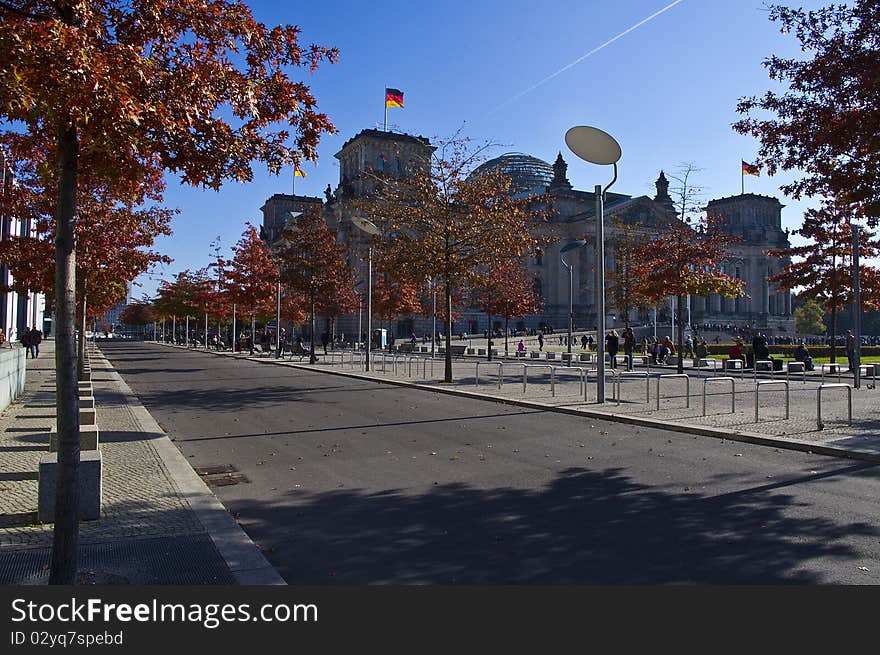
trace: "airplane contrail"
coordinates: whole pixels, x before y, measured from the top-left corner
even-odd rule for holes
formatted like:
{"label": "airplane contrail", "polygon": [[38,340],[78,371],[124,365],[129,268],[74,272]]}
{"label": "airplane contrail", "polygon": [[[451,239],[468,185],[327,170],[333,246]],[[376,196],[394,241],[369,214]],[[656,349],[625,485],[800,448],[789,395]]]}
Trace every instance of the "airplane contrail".
{"label": "airplane contrail", "polygon": [[487,115],[492,113],[527,94],[596,53],[648,22],[684,1],[685,0],[674,0],[674,1],[647,17],[600,45],[563,67],[521,92],[502,103],[489,111]]}

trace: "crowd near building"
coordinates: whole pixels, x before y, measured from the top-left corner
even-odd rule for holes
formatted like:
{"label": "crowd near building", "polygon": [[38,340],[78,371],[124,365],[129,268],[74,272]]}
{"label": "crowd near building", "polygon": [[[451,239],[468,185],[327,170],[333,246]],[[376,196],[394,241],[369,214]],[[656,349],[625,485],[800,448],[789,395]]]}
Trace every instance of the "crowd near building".
{"label": "crowd near building", "polygon": [[[515,194],[549,194],[554,212],[543,228],[555,241],[528,257],[527,266],[534,288],[543,300],[543,312],[514,321],[509,327],[526,332],[564,330],[568,324],[569,264],[571,268],[572,304],[575,326],[590,330],[596,325],[595,254],[591,246],[568,252],[564,264],[559,249],[570,241],[595,233],[595,192],[574,189],[567,177],[567,164],[560,152],[552,164],[528,154],[507,153],[482,164],[475,172],[496,167],[511,177]],[[723,272],[745,281],[745,297],[724,298],[717,294],[689,297],[681,310],[690,324],[729,326],[729,331],[760,331],[769,335],[794,335],[791,295],[768,280],[789,262],[768,255],[766,250],[789,247],[789,234],[781,224],[782,203],[776,198],[747,193],[708,201],[705,213],[720,219],[724,231],[740,239],[729,247],[729,255],[722,263]],[[429,162],[434,148],[425,137],[366,128],[346,142],[335,156],[339,161],[339,181],[334,191],[329,184],[323,198],[284,194],[273,194],[263,205],[262,237],[272,244],[285,224],[303,212],[320,212],[328,225],[348,247],[349,261],[357,276],[359,296],[365,299],[366,261],[366,235],[352,224],[353,201],[371,192],[378,176],[401,177]],[[614,269],[616,244],[625,229],[643,243],[649,243],[677,213],[665,174],[660,170],[654,197],[607,193],[605,206],[606,270]],[[646,326],[655,321],[669,325],[675,310],[672,299],[663,307],[631,309],[629,323]],[[431,333],[431,316],[400,316],[391,328],[397,338]],[[489,327],[486,316],[475,309],[465,309],[454,325],[454,333],[483,334]],[[357,333],[359,317],[355,314],[338,318],[334,329],[350,334]],[[607,303],[606,326],[622,326],[626,318]],[[492,330],[504,327],[502,322],[493,321]],[[318,331],[329,329],[325,323]]]}

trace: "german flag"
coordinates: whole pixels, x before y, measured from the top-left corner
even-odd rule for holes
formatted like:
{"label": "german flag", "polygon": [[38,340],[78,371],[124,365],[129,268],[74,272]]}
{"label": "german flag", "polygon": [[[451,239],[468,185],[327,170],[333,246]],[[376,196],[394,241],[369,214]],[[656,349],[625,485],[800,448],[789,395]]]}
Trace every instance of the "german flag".
{"label": "german flag", "polygon": [[301,170],[298,166],[295,166],[294,172],[294,176],[296,177],[300,177],[305,178],[307,177],[306,173]]}
{"label": "german flag", "polygon": [[385,93],[385,103],[386,108],[391,107],[395,107],[404,108],[403,99],[403,92],[397,89],[390,88],[386,88]]}
{"label": "german flag", "polygon": [[742,163],[742,175],[749,175],[760,176],[760,170],[757,166],[748,163],[743,160]]}

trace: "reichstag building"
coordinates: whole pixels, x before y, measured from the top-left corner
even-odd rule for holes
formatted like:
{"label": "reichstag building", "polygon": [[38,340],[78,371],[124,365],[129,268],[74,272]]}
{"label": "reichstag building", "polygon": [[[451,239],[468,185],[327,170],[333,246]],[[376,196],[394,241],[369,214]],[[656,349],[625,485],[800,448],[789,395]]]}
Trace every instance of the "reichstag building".
{"label": "reichstag building", "polygon": [[[725,231],[739,237],[723,264],[724,272],[745,280],[746,296],[733,300],[715,295],[690,297],[688,310],[693,325],[709,324],[762,330],[768,334],[794,334],[790,292],[783,291],[767,280],[786,264],[783,260],[767,256],[768,249],[789,247],[788,231],[781,228],[781,204],[777,198],[752,194],[742,194],[708,201],[705,211],[722,218]],[[376,175],[400,176],[429,160],[433,147],[425,137],[367,129],[347,141],[335,156],[339,161],[340,178],[335,191],[328,186],[324,198],[275,193],[263,206],[263,236],[272,242],[291,211],[321,212],[328,226],[338,231],[338,238],[349,246],[352,265],[359,279],[366,279],[365,237],[351,222],[351,200],[371,191]],[[595,192],[574,189],[567,178],[567,164],[560,152],[553,163],[523,153],[507,153],[482,164],[478,169],[499,168],[511,176],[516,194],[550,194],[555,212],[544,229],[556,240],[527,261],[529,273],[544,302],[543,313],[514,320],[510,327],[529,330],[550,325],[557,333],[567,328],[569,273],[560,256],[560,248],[569,241],[595,234]],[[625,226],[633,226],[639,239],[651,240],[675,211],[666,176],[660,171],[654,197],[607,192],[605,208],[606,272],[614,270],[615,246]],[[575,327],[591,329],[596,325],[594,250],[590,246],[565,253],[566,263],[572,266],[573,311]],[[401,316],[392,329],[398,338],[431,333],[431,316]],[[454,333],[480,334],[488,328],[487,317],[476,310],[465,310],[454,326]],[[357,332],[358,314],[338,318],[335,330],[351,336]],[[631,309],[630,323],[643,326],[654,318],[654,309]],[[622,326],[625,319],[606,298],[607,327]],[[671,302],[657,309],[657,323],[670,323]],[[363,331],[366,327],[365,309],[361,318]],[[504,327],[501,321],[493,320],[494,328]]]}

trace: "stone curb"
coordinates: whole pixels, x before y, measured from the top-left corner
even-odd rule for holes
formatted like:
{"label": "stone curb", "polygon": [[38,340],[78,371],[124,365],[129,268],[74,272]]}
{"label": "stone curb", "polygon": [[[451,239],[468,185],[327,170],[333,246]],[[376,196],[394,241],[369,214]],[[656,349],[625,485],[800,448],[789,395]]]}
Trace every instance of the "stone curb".
{"label": "stone curb", "polygon": [[126,399],[140,430],[148,435],[159,435],[151,440],[178,490],[187,501],[211,539],[238,584],[243,585],[283,585],[287,584],[244,531],[234,520],[226,509],[195,471],[105,356],[100,353],[108,368],[108,376],[116,383]]}
{"label": "stone curb", "polygon": [[[783,449],[842,458],[875,462],[880,462],[880,453],[834,447],[791,439],[782,439],[751,432],[728,432],[721,429],[632,416],[581,409],[552,406],[535,402],[441,387],[422,385],[402,380],[382,379],[351,372],[317,369],[305,365],[271,359],[262,359],[248,356],[243,358],[251,361],[281,365],[308,371],[328,374],[458,396],[485,400],[515,406],[645,427]],[[199,350],[213,355],[237,358],[231,353]],[[183,348],[170,344],[160,344],[176,348]]]}

